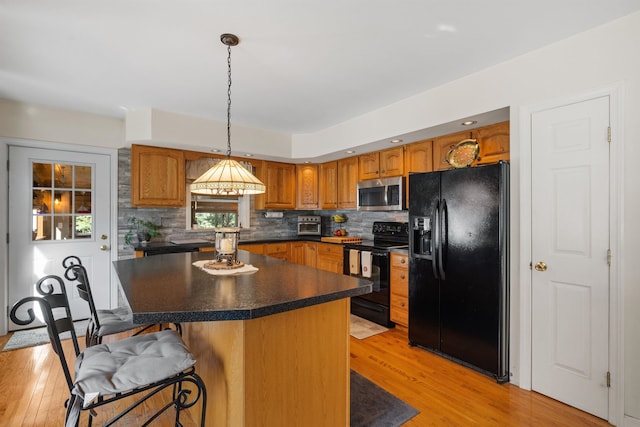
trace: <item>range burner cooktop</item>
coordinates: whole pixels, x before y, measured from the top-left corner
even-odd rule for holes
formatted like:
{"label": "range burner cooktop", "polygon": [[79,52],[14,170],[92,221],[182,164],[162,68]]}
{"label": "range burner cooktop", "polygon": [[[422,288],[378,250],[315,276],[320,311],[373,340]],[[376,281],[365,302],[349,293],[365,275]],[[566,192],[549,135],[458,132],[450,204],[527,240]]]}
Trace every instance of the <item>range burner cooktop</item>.
{"label": "range burner cooktop", "polygon": [[376,249],[408,249],[409,236],[408,223],[396,222],[374,222],[373,227],[373,231],[374,239],[362,241],[361,243],[355,244],[347,244],[346,246],[353,248],[358,248],[366,250],[367,248]]}

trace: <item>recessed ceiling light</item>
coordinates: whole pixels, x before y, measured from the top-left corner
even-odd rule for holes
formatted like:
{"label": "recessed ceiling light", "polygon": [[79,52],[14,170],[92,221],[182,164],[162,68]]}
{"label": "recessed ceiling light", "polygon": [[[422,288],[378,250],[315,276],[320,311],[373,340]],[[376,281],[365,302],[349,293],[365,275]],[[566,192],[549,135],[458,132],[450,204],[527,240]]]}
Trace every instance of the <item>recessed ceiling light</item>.
{"label": "recessed ceiling light", "polygon": [[211,149],[211,153],[212,152],[216,153],[222,151],[219,149]]}
{"label": "recessed ceiling light", "polygon": [[304,161],[305,164],[309,164],[312,162],[308,161]]}
{"label": "recessed ceiling light", "polygon": [[473,120],[468,120],[470,121],[465,121],[461,123],[464,126],[469,126],[477,123],[477,121]]}
{"label": "recessed ceiling light", "polygon": [[355,150],[349,150],[345,152],[348,154],[354,154],[355,152]]}
{"label": "recessed ceiling light", "polygon": [[247,157],[253,157],[253,154],[250,154],[248,153],[243,156]]}
{"label": "recessed ceiling light", "polygon": [[400,139],[393,139],[389,142],[392,143],[400,143],[404,140]]}

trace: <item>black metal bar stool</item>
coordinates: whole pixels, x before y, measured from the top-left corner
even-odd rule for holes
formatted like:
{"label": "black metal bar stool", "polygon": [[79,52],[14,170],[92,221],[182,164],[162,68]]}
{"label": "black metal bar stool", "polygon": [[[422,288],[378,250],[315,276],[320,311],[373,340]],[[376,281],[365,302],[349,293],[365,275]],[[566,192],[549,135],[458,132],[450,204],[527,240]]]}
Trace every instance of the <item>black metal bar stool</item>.
{"label": "black metal bar stool", "polygon": [[[18,325],[28,325],[36,319],[34,308],[39,308],[46,324],[52,347],[60,360],[69,390],[70,396],[66,403],[67,410],[65,420],[65,427],[76,427],[79,423],[81,411],[89,411],[87,426],[91,425],[97,409],[104,405],[135,395],[139,398],[126,409],[103,425],[110,426],[153,396],[170,387],[172,391],[170,400],[155,412],[143,425],[147,425],[172,406],[176,409],[175,426],[181,426],[180,415],[182,410],[192,407],[201,399],[202,405],[200,425],[205,427],[206,399],[206,389],[202,380],[195,372],[195,360],[186,345],[174,330],[167,330],[130,337],[109,344],[97,344],[80,351],[72,319],[64,283],[60,276],[48,275],[39,280],[36,287],[41,296],[30,296],[19,301],[11,308],[10,319]],[[65,332],[70,333],[75,353],[75,374],[73,378],[59,336]],[[19,317],[25,314],[22,306],[26,306],[26,319]]]}
{"label": "black metal bar stool", "polygon": [[[134,324],[132,318],[132,314],[129,309],[123,307],[119,307],[115,309],[97,309],[95,305],[91,288],[86,270],[77,256],[67,256],[62,263],[65,270],[65,279],[78,282],[76,286],[80,297],[88,302],[91,314],[91,318],[88,324],[85,339],[86,347],[101,343],[104,336],[116,334],[127,331],[138,329],[133,335],[135,336],[152,328],[155,324]],[[182,332],[180,323],[174,323],[176,330],[181,336]],[[162,330],[162,325],[158,324],[158,329]]]}

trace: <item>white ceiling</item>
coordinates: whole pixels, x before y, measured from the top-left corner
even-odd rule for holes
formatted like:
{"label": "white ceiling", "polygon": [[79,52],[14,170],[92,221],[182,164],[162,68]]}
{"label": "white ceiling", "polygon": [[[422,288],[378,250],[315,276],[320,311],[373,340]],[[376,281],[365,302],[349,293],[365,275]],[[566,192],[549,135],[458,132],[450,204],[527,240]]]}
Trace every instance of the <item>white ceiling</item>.
{"label": "white ceiling", "polygon": [[232,49],[232,123],[295,134],[312,133],[604,23],[640,9],[639,0],[235,0],[0,0],[0,98],[124,118],[127,109],[153,108],[226,122],[227,51],[219,40],[220,33],[233,32],[241,38],[240,44]]}

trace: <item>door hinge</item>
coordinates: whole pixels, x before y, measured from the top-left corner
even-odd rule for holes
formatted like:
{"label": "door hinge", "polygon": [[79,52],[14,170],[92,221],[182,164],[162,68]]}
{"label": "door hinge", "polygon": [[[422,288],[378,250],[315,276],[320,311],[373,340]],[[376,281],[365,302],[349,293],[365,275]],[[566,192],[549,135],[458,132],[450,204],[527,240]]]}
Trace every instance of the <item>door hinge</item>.
{"label": "door hinge", "polygon": [[611,388],[611,373],[608,371],[606,374],[606,383],[607,387]]}
{"label": "door hinge", "polygon": [[607,249],[607,262],[608,266],[611,266],[612,256],[612,254],[610,249]]}
{"label": "door hinge", "polygon": [[609,126],[607,130],[607,140],[610,144],[611,140],[611,127]]}

